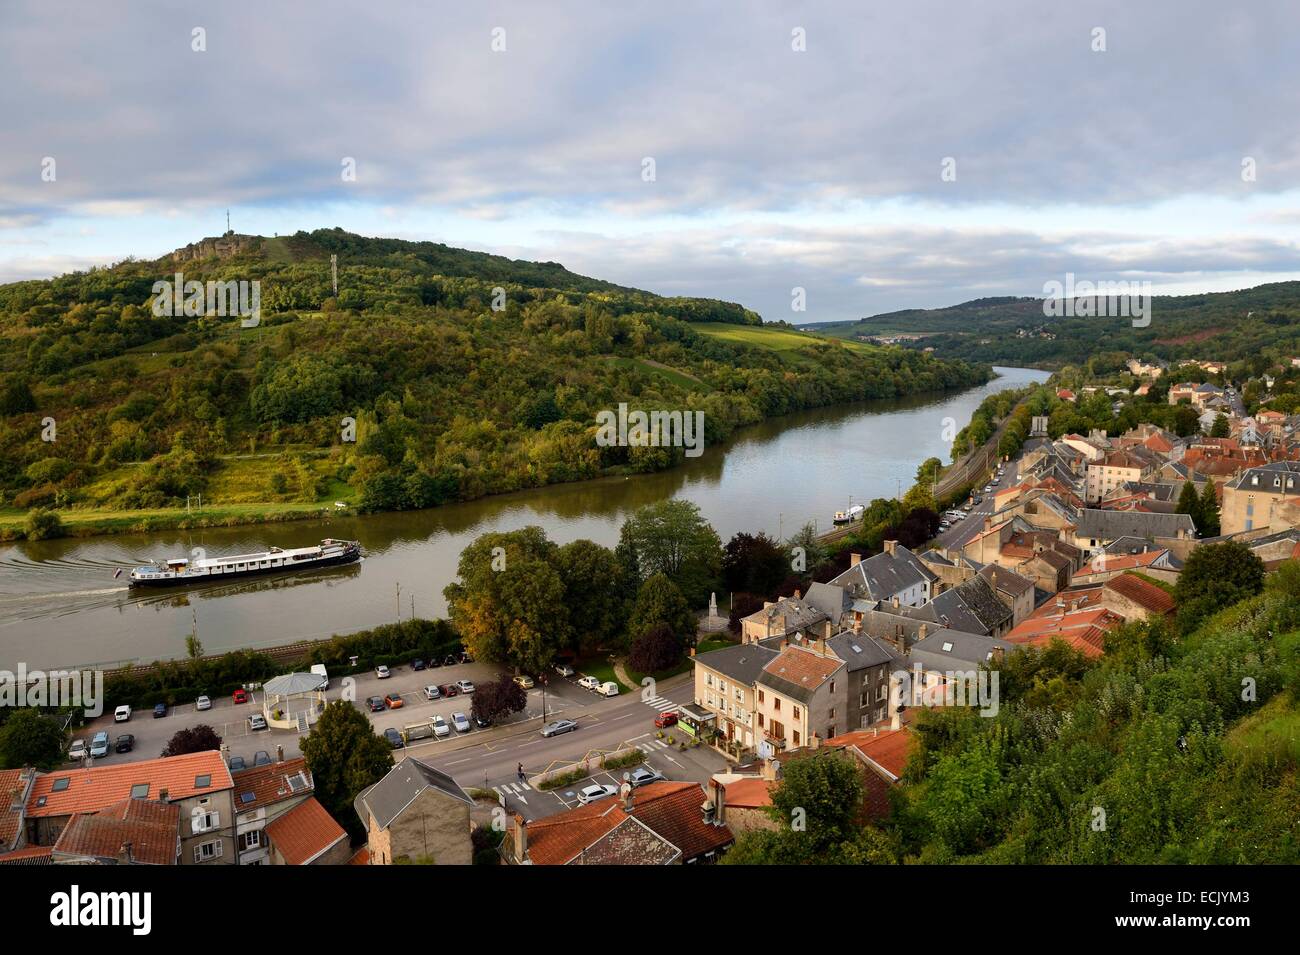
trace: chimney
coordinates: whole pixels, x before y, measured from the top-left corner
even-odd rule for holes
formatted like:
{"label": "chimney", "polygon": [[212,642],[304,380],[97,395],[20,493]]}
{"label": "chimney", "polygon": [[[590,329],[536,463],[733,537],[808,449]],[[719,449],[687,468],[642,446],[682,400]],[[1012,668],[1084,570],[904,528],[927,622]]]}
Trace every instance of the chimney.
{"label": "chimney", "polygon": [[277,744],[277,762],[284,762],[284,748],[283,744]]}
{"label": "chimney", "polygon": [[817,734],[813,734],[808,737],[807,748],[811,750],[819,749],[822,742],[821,738]]}
{"label": "chimney", "polygon": [[514,853],[516,862],[522,864],[528,860],[528,841],[526,823],[522,815],[515,813],[514,840]]}
{"label": "chimney", "polygon": [[855,613],[852,629],[855,634],[861,634],[863,622],[861,613]]}
{"label": "chimney", "polygon": [[900,600],[898,596],[894,595],[891,599],[891,604],[893,608],[898,608],[900,605]]}
{"label": "chimney", "polygon": [[131,865],[135,864],[132,842],[128,841],[123,843],[119,850],[116,860],[118,864]]}
{"label": "chimney", "polygon": [[918,640],[925,638],[928,632],[928,625],[926,622],[922,622],[919,626],[918,631]]}
{"label": "chimney", "polygon": [[[725,824],[725,787],[715,777],[711,777],[708,789],[711,798],[712,808],[712,823],[719,825]],[[709,816],[709,803],[705,802],[706,821],[710,821]]]}
{"label": "chimney", "polygon": [[801,599],[801,589],[796,588],[793,594],[793,599],[797,600]]}
{"label": "chimney", "polygon": [[890,729],[896,731],[901,728],[901,719],[899,711],[895,710],[892,715],[891,720]]}
{"label": "chimney", "polygon": [[861,561],[862,557],[861,553],[853,552],[850,555],[850,567],[857,566]]}
{"label": "chimney", "polygon": [[991,517],[985,517],[984,522],[984,531],[991,529],[992,525],[992,521]]}
{"label": "chimney", "polygon": [[779,777],[779,762],[771,757],[763,761],[762,768],[762,778],[770,782],[776,781]]}
{"label": "chimney", "polygon": [[634,789],[629,782],[625,781],[620,787],[620,797],[623,801],[623,807],[624,811],[629,813],[633,810],[634,794]]}
{"label": "chimney", "polygon": [[992,650],[992,658],[995,663],[1002,664],[1004,657],[1004,648],[1000,647],[994,647]]}
{"label": "chimney", "polygon": [[896,547],[898,542],[895,540],[885,540],[883,543],[885,553],[891,555],[895,554]]}

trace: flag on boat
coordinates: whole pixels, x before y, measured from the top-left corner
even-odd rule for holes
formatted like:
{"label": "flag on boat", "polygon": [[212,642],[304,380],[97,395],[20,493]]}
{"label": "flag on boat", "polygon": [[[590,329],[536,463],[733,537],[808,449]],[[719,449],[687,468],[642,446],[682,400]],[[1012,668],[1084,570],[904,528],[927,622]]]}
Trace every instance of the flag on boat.
{"label": "flag on boat", "polygon": [[122,573],[122,568],[117,568],[113,576],[116,580]]}

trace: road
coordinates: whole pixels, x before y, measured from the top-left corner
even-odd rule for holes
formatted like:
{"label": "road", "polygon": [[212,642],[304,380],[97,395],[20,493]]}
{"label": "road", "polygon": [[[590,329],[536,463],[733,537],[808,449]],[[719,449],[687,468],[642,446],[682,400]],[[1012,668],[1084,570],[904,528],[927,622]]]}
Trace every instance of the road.
{"label": "road", "polygon": [[1012,486],[1019,480],[1019,457],[1008,462],[1001,477],[996,481],[993,491],[985,492],[980,488],[974,492],[982,496],[982,501],[971,508],[968,516],[937,536],[935,542],[937,548],[959,550],[984,529],[984,519],[993,513],[994,493]]}

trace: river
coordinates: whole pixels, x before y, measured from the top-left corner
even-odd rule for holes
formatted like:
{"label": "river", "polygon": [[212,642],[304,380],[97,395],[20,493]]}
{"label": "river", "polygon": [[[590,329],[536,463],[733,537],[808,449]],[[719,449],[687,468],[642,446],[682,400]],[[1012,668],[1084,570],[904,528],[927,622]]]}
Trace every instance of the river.
{"label": "river", "polygon": [[[919,462],[933,455],[948,461],[945,418],[961,428],[987,394],[1046,379],[1046,371],[999,367],[996,380],[968,391],[836,406],[784,416],[755,425],[672,471],[542,488],[423,511],[343,517],[277,524],[0,545],[0,669],[88,665],[184,657],[186,637],[194,627],[207,654],[242,647],[266,647],[358,630],[401,617],[444,615],[443,587],[453,578],[460,550],[481,533],[539,525],[559,544],[583,537],[613,546],[624,518],[639,506],[671,496],[694,501],[724,541],[740,529],[788,536],[809,520],[828,529],[833,511],[877,497],[891,497],[912,485]],[[112,572],[155,558],[183,555],[200,546],[211,556],[308,545],[328,536],[360,540],[368,555],[362,564],[294,576],[212,585],[183,592],[131,592]]]}

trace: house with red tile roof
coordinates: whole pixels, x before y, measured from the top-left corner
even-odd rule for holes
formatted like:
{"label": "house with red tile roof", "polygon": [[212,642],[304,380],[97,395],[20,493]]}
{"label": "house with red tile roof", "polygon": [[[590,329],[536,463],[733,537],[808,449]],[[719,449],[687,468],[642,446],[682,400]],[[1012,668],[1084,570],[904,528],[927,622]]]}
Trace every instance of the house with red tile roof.
{"label": "house with red tile roof", "polygon": [[516,813],[502,844],[502,856],[508,864],[554,865],[589,864],[641,864],[662,865],[695,864],[715,861],[735,839],[730,829],[715,818],[703,787],[694,782],[663,781],[635,788],[626,785],[619,795],[528,822]]}
{"label": "house with red tile roof", "polygon": [[1091,658],[1103,655],[1105,634],[1123,622],[1123,618],[1102,606],[1092,608],[1068,610],[1043,616],[1032,616],[1010,632],[1006,639],[1011,643],[1045,648],[1055,640],[1061,640]]}
{"label": "house with red tile roof", "polygon": [[269,842],[270,863],[274,865],[346,865],[353,855],[346,832],[314,797],[308,797],[277,817],[265,827],[265,834]]}
{"label": "house with red tile roof", "polygon": [[215,750],[158,759],[71,769],[39,774],[30,790],[24,809],[27,842],[31,845],[53,846],[75,815],[101,812],[128,799],[160,801],[179,805],[182,846],[181,864],[233,864],[236,860],[234,826],[233,780],[221,753]]}
{"label": "house with red tile roof", "polygon": [[238,865],[263,864],[270,860],[265,831],[270,823],[313,796],[314,784],[303,757],[295,758],[246,769],[232,774],[236,815],[236,845]]}
{"label": "house with red tile roof", "polygon": [[180,835],[181,809],[178,804],[154,800],[129,798],[94,812],[80,812],[73,815],[52,848],[52,860],[55,864],[176,865],[180,863],[182,849]]}
{"label": "house with red tile roof", "polygon": [[37,775],[36,771],[31,769],[0,770],[0,854],[9,853],[22,847],[25,843],[25,805]]}

